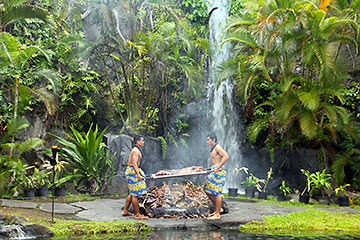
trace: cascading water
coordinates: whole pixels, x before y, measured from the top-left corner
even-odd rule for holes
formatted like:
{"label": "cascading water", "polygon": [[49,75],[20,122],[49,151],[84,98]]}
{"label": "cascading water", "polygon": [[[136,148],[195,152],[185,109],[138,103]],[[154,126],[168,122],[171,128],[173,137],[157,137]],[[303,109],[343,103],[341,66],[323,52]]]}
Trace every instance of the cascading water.
{"label": "cascading water", "polygon": [[22,225],[16,224],[11,224],[9,225],[4,222],[1,219],[0,222],[0,239],[33,239],[37,237],[25,232]]}
{"label": "cascading water", "polygon": [[218,142],[228,153],[230,158],[225,167],[227,171],[227,180],[224,188],[224,192],[228,192],[228,188],[235,188],[239,186],[240,178],[240,174],[236,173],[235,168],[239,168],[243,166],[243,157],[240,148],[239,132],[242,132],[243,128],[235,111],[233,105],[233,85],[230,79],[223,80],[218,86],[219,79],[218,76],[218,68],[221,62],[228,60],[230,56],[230,43],[225,43],[220,47],[229,9],[228,0],[210,0],[209,10],[213,10],[211,14],[209,23],[210,29],[210,55],[211,62],[208,81],[207,92],[207,98],[210,110],[210,118],[212,118],[212,130],[217,136]]}

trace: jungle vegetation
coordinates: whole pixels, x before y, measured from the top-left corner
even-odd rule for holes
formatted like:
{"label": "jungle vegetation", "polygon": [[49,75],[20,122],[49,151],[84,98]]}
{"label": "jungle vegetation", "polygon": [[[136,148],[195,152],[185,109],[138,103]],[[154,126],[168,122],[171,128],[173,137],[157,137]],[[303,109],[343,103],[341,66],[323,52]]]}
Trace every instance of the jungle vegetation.
{"label": "jungle vegetation", "polygon": [[[0,156],[0,193],[11,192],[16,186],[3,184],[16,177],[13,166],[24,160],[23,154],[26,150],[38,147],[41,140],[45,140],[49,144],[57,144],[51,134],[60,129],[79,137],[78,142],[85,145],[88,133],[108,131],[118,131],[129,134],[134,133],[164,138],[176,142],[185,134],[188,124],[180,118],[175,129],[169,123],[170,116],[182,112],[183,106],[204,96],[207,70],[209,65],[208,46],[208,13],[206,1],[196,0],[149,1],[135,0],[76,0],[67,5],[65,0],[16,1],[0,0],[0,143],[3,150]],[[359,40],[359,13],[360,1],[292,0],[247,0],[232,0],[229,23],[225,33],[225,42],[231,42],[233,49],[231,59],[223,63],[219,70],[223,78],[230,77],[236,84],[235,94],[245,110],[249,138],[257,145],[271,149],[302,146],[319,150],[325,168],[333,174],[338,184],[349,183],[360,190],[359,129],[360,92],[355,60],[358,56]],[[76,171],[84,175],[79,179],[98,180],[96,186],[103,185],[104,176],[96,176],[96,169],[91,176],[86,170],[88,166],[82,166]],[[25,129],[32,139],[25,147],[23,137],[17,130]],[[33,132],[28,129],[35,121],[37,128]],[[98,143],[99,149],[105,153],[107,148]],[[79,164],[86,164],[86,159],[79,159]],[[107,166],[112,169],[111,163],[98,163]],[[104,157],[96,155],[98,161],[103,161]]]}

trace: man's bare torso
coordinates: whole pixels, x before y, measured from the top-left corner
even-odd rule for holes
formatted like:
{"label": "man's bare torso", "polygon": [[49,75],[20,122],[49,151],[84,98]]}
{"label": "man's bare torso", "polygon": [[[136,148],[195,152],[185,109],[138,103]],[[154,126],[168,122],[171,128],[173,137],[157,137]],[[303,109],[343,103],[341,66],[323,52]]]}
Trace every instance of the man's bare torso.
{"label": "man's bare torso", "polygon": [[220,145],[217,144],[214,148],[210,154],[210,156],[213,166],[217,165],[221,162],[222,156],[220,154],[219,150],[222,149]]}
{"label": "man's bare torso", "polygon": [[137,167],[138,166],[140,165],[140,160],[142,156],[140,150],[136,147],[134,147],[131,152],[129,156],[128,162],[128,166],[134,166],[135,163]]}

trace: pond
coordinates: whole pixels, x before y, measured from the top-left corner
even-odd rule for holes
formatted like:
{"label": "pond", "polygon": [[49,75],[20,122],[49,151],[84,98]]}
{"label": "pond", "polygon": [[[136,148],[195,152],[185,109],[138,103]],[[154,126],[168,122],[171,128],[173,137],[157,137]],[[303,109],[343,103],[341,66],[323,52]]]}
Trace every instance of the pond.
{"label": "pond", "polygon": [[[322,240],[335,239],[339,240],[346,239],[360,239],[360,235],[345,235],[341,234],[333,235],[314,235],[314,233],[302,233],[300,236],[298,233],[294,233],[292,236],[286,235],[274,235],[252,234],[240,232],[236,230],[201,231],[193,230],[173,231],[168,230],[164,231],[155,231],[147,234],[137,235],[108,236],[96,237],[92,238],[90,237],[82,238],[69,238],[68,240],[90,239],[99,240],[97,239],[118,240],[122,239],[151,240],[255,240],[259,239],[264,240],[277,239],[312,240]],[[53,240],[57,240],[55,237]]]}

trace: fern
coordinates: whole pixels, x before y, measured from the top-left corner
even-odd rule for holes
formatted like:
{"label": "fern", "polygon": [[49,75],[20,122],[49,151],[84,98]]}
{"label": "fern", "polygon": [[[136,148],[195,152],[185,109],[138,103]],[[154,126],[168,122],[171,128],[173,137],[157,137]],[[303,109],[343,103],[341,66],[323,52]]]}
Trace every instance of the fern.
{"label": "fern", "polygon": [[161,142],[162,152],[163,160],[165,160],[167,148],[167,143],[165,139],[161,136],[157,137],[159,138]]}

